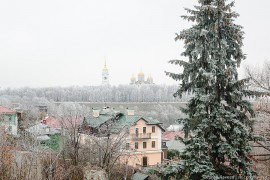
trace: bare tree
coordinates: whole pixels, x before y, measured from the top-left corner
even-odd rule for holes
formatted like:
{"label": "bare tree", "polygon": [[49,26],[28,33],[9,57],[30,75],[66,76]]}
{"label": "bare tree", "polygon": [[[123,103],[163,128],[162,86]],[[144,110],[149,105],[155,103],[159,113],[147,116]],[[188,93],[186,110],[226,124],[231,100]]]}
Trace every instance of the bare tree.
{"label": "bare tree", "polygon": [[[118,119],[121,115],[121,113],[116,113],[109,119],[94,129],[90,131],[86,131],[84,135],[83,145],[84,153],[84,157],[87,158],[86,161],[95,166],[97,166],[105,170],[107,174],[109,179],[121,174],[122,177],[127,178],[130,171],[134,169],[129,166],[128,162],[130,156],[133,155],[135,150],[132,150],[127,147],[127,139],[129,132],[129,126],[125,126],[120,123],[118,123]],[[83,127],[86,129],[88,127]]]}
{"label": "bare tree", "polygon": [[270,120],[269,122],[270,114],[270,104],[269,100],[270,90],[270,61],[265,61],[262,66],[263,67],[256,68],[249,66],[246,67],[246,74],[249,79],[250,77],[250,89],[261,90],[263,96],[261,96],[253,103],[254,107],[257,112],[257,115],[255,119],[254,126],[254,132],[265,139],[262,141],[258,141],[254,142],[253,147],[253,155],[255,159],[258,163],[257,164],[259,174],[259,178],[261,176],[270,178],[270,135],[269,130],[270,132]]}
{"label": "bare tree", "polygon": [[265,91],[270,92],[270,61],[265,61],[262,67],[256,68],[249,66],[247,66],[245,70],[246,72],[247,78],[248,76],[251,80],[250,82],[252,87],[259,88]]}
{"label": "bare tree", "polygon": [[86,107],[75,103],[66,103],[59,105],[57,109],[56,110],[56,115],[57,117],[60,121],[62,129],[62,147],[63,155],[66,156],[71,159],[74,166],[77,166],[79,163],[79,151],[81,147],[80,142],[81,133],[80,132],[81,125],[84,119],[88,114],[90,110]]}

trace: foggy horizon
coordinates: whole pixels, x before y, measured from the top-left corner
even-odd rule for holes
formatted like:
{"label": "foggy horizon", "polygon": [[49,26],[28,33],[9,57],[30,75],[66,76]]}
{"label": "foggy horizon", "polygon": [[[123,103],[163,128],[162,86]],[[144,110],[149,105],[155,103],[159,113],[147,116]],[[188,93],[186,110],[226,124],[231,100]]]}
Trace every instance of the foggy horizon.
{"label": "foggy horizon", "polygon": [[[1,71],[0,88],[38,87],[100,86],[102,79],[101,75],[106,57],[109,73],[109,81],[112,86],[129,84],[132,74],[136,75],[143,69],[146,78],[150,73],[153,78],[155,84],[177,85],[179,83],[166,76],[164,71],[181,72],[179,67],[171,65],[167,62],[172,59],[186,59],[179,55],[183,50],[183,42],[174,42],[175,34],[193,25],[179,17],[187,14],[184,8],[193,8],[196,0],[189,0],[153,1],[133,0],[129,1],[119,0],[114,1],[100,0],[74,2],[69,0],[60,0],[56,2],[52,0],[45,1],[29,0],[22,1],[12,0],[0,2],[0,15],[6,18],[0,18],[0,52]],[[243,52],[247,54],[247,58],[238,70],[240,78],[244,77],[244,66],[250,65],[257,69],[265,60],[269,60],[270,38],[268,34],[270,27],[268,19],[270,15],[268,9],[270,2],[266,0],[261,0],[259,4],[251,1],[236,1],[233,10],[240,14],[235,23],[242,26],[245,33]],[[250,9],[252,6],[252,14]]]}

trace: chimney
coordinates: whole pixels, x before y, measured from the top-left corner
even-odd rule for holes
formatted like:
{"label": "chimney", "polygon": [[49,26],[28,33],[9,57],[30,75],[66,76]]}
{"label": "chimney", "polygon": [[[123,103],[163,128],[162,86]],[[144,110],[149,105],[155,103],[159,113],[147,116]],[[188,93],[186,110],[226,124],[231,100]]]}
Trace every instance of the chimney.
{"label": "chimney", "polygon": [[106,106],[104,107],[103,107],[102,111],[105,113],[109,113],[110,111],[110,107]]}
{"label": "chimney", "polygon": [[100,114],[100,110],[97,110],[93,109],[93,117],[97,118],[97,116],[98,118]]}
{"label": "chimney", "polygon": [[135,110],[131,110],[127,108],[127,115],[130,116],[134,116],[135,114]]}

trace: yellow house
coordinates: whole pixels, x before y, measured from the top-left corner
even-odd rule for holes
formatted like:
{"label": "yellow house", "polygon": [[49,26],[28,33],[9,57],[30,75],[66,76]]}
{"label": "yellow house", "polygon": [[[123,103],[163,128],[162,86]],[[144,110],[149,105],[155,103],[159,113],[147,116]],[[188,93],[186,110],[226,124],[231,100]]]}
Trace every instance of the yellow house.
{"label": "yellow house", "polygon": [[125,139],[125,145],[121,160],[124,163],[130,165],[134,167],[147,166],[151,166],[159,164],[162,162],[164,155],[162,149],[162,134],[165,130],[161,126],[162,123],[155,119],[150,117],[135,115],[133,110],[127,110],[127,114],[119,113],[112,113],[112,111],[101,111],[93,110],[93,116],[86,118],[84,124],[89,125],[85,128],[91,130],[94,134],[101,129],[102,125],[110,121],[114,123],[113,124],[110,129],[116,133],[120,133],[122,128],[128,128],[128,132]]}
{"label": "yellow house", "polygon": [[129,135],[127,139],[126,148],[127,152],[132,152],[132,153],[129,159],[128,164],[132,166],[151,166],[156,165],[161,163],[163,159],[162,143],[161,139],[162,133],[165,130],[161,127],[159,122],[155,121],[152,120],[154,119],[144,117],[140,117],[136,116],[134,120],[135,120],[134,125],[131,126],[129,131]]}

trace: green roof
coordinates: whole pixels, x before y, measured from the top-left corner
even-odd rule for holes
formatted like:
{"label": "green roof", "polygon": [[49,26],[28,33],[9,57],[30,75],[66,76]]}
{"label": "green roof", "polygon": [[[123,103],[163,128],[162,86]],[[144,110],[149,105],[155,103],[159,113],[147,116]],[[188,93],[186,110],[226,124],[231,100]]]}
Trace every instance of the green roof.
{"label": "green roof", "polygon": [[145,174],[139,172],[135,172],[137,173],[133,174],[132,178],[130,179],[135,180],[146,180],[149,176]]}
{"label": "green roof", "polygon": [[103,113],[100,113],[99,117],[96,117],[90,116],[85,119],[85,123],[86,123],[90,126],[96,128],[98,127],[107,121],[119,115],[119,119],[116,121],[114,125],[115,129],[119,129],[125,126],[130,126],[135,125],[138,120],[143,119],[145,120],[147,124],[156,125],[158,125],[163,124],[158,121],[158,120],[151,117],[148,117],[136,115],[124,115],[123,113],[115,112],[110,112],[106,113],[102,112]]}
{"label": "green roof", "polygon": [[138,120],[143,119],[145,120],[147,124],[162,124],[159,121],[150,117],[141,116],[137,115],[125,115],[121,116],[118,122],[120,124],[123,126],[128,125],[134,125]]}
{"label": "green roof", "polygon": [[109,114],[101,114],[99,115],[101,116],[97,117],[90,116],[85,119],[85,121],[89,126],[94,127],[94,128],[99,126],[107,121],[112,118],[113,118],[113,116]]}

